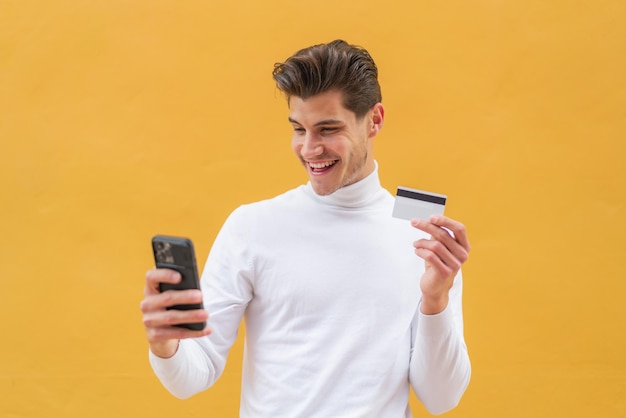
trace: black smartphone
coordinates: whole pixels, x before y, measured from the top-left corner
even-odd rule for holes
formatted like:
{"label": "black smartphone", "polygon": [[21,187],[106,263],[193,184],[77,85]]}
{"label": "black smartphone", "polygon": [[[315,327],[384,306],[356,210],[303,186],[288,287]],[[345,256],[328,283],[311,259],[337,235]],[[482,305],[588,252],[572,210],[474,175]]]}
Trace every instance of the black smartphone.
{"label": "black smartphone", "polygon": [[[200,289],[199,278],[194,249],[192,241],[188,238],[176,237],[164,235],[157,235],[152,238],[152,245],[156,268],[167,268],[180,272],[182,279],[178,284],[160,283],[159,288],[161,292],[168,290]],[[192,304],[174,305],[167,308],[182,310],[203,309],[203,303]],[[205,328],[206,322],[197,323],[179,324],[176,326],[187,328],[193,330],[201,330]]]}

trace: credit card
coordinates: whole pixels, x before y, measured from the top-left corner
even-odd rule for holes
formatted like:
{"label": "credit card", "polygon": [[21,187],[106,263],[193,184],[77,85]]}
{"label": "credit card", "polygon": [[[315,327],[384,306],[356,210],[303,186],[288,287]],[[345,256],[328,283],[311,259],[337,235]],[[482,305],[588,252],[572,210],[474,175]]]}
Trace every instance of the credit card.
{"label": "credit card", "polygon": [[447,197],[448,196],[440,194],[399,186],[397,190],[392,216],[400,219],[411,220],[417,218],[428,220],[431,215],[443,215]]}

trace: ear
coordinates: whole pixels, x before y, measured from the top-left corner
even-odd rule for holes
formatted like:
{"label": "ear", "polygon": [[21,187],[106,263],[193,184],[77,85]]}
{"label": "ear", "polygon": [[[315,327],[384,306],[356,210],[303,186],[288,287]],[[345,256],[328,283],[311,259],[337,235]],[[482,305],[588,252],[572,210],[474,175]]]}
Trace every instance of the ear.
{"label": "ear", "polygon": [[377,103],[371,108],[369,120],[370,124],[369,137],[373,137],[377,135],[383,127],[384,119],[384,108],[381,102]]}

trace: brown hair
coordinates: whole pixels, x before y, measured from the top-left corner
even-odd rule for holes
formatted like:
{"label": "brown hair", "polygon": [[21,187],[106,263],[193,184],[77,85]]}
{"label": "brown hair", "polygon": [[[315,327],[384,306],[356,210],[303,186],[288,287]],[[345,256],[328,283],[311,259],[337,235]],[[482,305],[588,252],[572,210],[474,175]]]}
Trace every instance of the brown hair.
{"label": "brown hair", "polygon": [[305,99],[334,89],[343,92],[344,107],[356,114],[357,118],[363,117],[372,106],[382,101],[381,90],[377,79],[378,69],[373,59],[365,49],[355,45],[351,45],[342,40],[336,40],[329,43],[316,45],[300,50],[283,62],[274,64],[273,77],[279,90],[285,94],[288,100],[293,96]]}

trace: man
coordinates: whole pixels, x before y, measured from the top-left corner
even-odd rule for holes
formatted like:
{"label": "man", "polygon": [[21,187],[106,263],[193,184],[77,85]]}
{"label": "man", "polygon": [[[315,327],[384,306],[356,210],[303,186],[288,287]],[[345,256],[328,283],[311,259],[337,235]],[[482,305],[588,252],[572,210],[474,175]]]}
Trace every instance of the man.
{"label": "man", "polygon": [[[228,218],[214,242],[202,276],[202,291],[158,291],[159,282],[176,283],[180,278],[174,271],[155,269],[148,272],[142,309],[153,369],[166,388],[183,399],[210,387],[219,378],[243,317],[247,321],[240,417],[400,418],[412,416],[408,404],[409,384],[429,411],[438,415],[456,406],[469,382],[470,364],[464,339],[461,306],[461,265],[467,260],[470,247],[463,224],[443,216],[409,222],[391,217],[394,197],[380,186],[372,142],[383,126],[384,112],[375,63],[365,50],[338,40],[299,51],[283,63],[276,64],[273,73],[278,88],[286,95],[293,132],[292,147],[308,174],[309,182],[274,198],[239,207]],[[206,310],[186,311],[165,310],[170,305],[202,301]],[[191,331],[172,325],[209,320],[204,331]]]}

